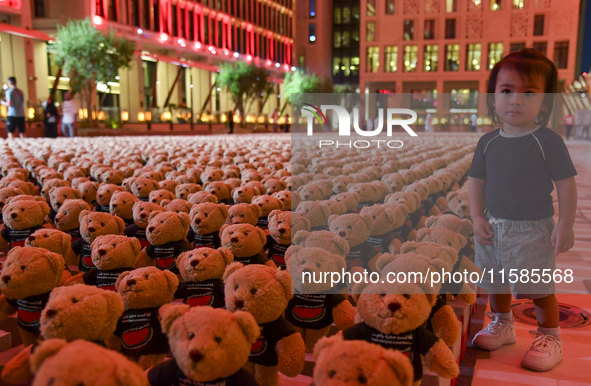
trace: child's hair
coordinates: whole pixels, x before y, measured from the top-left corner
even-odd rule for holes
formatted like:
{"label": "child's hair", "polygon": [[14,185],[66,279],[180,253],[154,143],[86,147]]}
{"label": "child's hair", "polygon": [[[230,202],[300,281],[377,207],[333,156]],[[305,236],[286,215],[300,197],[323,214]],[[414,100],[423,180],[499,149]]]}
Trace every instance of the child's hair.
{"label": "child's hair", "polygon": [[501,120],[496,111],[494,105],[495,92],[498,75],[501,69],[512,69],[523,75],[525,80],[530,82],[542,76],[545,80],[545,86],[544,90],[545,96],[541,111],[536,120],[537,123],[543,126],[547,125],[553,108],[554,96],[558,88],[558,74],[557,69],[553,62],[540,53],[530,48],[524,48],[517,52],[511,53],[505,57],[494,66],[489,76],[487,88],[487,104],[490,118],[494,124],[501,125]]}

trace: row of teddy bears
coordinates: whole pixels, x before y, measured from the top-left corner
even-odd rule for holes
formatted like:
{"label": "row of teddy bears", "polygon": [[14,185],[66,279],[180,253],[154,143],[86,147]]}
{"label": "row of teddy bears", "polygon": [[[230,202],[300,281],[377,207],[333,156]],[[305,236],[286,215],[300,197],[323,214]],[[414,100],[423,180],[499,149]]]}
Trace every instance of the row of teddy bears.
{"label": "row of teddy bears", "polygon": [[[305,351],[316,355],[315,384],[320,385],[355,376],[359,384],[381,385],[396,379],[401,386],[421,382],[422,354],[432,370],[447,378],[458,376],[458,367],[449,348],[459,337],[459,326],[452,309],[445,302],[447,292],[470,304],[475,301],[475,293],[465,284],[351,284],[352,293],[329,294],[328,283],[303,284],[302,273],[348,270],[381,272],[476,269],[470,261],[471,225],[466,190],[459,187],[464,184],[474,140],[433,136],[398,152],[320,152],[313,150],[292,151],[287,137],[246,136],[242,137],[134,138],[13,142],[0,147],[0,196],[4,225],[1,236],[10,249],[0,277],[0,319],[16,314],[25,349],[6,366],[1,377],[16,384],[35,377],[34,384],[44,385],[64,379],[70,384],[172,385],[195,384],[278,385],[279,372],[292,377],[303,371]],[[344,332],[324,339],[333,324]],[[79,274],[72,275],[68,266],[78,265]],[[357,366],[342,366],[343,361],[355,361]],[[175,360],[163,361],[170,350]],[[119,351],[138,365],[121,359]],[[150,369],[146,378],[139,369]],[[184,304],[169,304],[176,298]],[[81,367],[79,357],[89,362]],[[350,352],[365,354],[351,358]]]}

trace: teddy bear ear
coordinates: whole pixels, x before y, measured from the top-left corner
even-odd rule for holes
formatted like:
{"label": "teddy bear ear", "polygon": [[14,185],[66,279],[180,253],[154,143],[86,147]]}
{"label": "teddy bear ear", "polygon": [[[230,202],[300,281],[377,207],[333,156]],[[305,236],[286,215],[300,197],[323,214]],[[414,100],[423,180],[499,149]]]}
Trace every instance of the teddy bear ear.
{"label": "teddy bear ear", "polygon": [[378,259],[376,263],[376,267],[378,271],[378,272],[382,273],[383,269],[391,262],[398,258],[394,255],[389,253],[383,253]]}
{"label": "teddy bear ear", "polygon": [[165,277],[167,280],[169,288],[169,292],[172,298],[178,287],[179,283],[179,280],[177,276],[172,272],[167,270],[165,271],[161,271],[164,273]]}
{"label": "teddy bear ear", "polygon": [[82,194],[78,189],[74,189],[73,191],[74,195],[77,199],[82,199]]}
{"label": "teddy bear ear", "polygon": [[212,183],[209,181],[205,183],[204,182],[203,188],[206,189],[207,189],[207,187]]}
{"label": "teddy bear ear", "polygon": [[292,298],[294,296],[291,290],[291,276],[287,271],[281,270],[282,271],[277,271],[275,275],[275,279],[281,284],[284,290],[286,297],[288,300]]}
{"label": "teddy bear ear", "polygon": [[317,362],[321,353],[321,352],[328,348],[329,348],[338,343],[344,341],[342,334],[337,334],[330,337],[324,337],[319,340],[314,347],[313,357]]}
{"label": "teddy bear ear", "polygon": [[135,237],[131,237],[130,239],[131,245],[135,255],[137,256],[141,252],[142,248],[140,241],[136,238]]}
{"label": "teddy bear ear", "polygon": [[337,236],[333,238],[332,243],[341,251],[345,254],[345,255],[349,253],[350,247],[348,243],[345,239],[342,238]]}
{"label": "teddy bear ear", "polygon": [[85,201],[81,200],[79,201],[78,202],[79,208],[82,210],[86,210],[90,211],[93,209],[92,205]]}
{"label": "teddy bear ear", "polygon": [[224,230],[230,226],[229,224],[223,224],[220,229],[219,231],[219,235],[221,236]]}
{"label": "teddy bear ear", "polygon": [[283,211],[279,210],[273,210],[269,213],[268,217],[268,221],[271,222],[272,218],[273,218],[278,215]]}
{"label": "teddy bear ear", "polygon": [[462,248],[466,246],[467,244],[467,239],[462,234],[458,233],[456,234],[460,242]]}
{"label": "teddy bear ear", "polygon": [[420,194],[415,192],[411,192],[415,199],[415,203],[417,208],[420,207],[421,203],[421,198]]}
{"label": "teddy bear ear", "polygon": [[131,274],[131,271],[124,271],[126,272],[122,272],[118,277],[116,281],[115,288],[115,289],[119,289],[118,288],[122,280],[126,277]]}
{"label": "teddy bear ear", "polygon": [[[48,261],[53,272],[57,274],[58,274],[63,271],[65,267],[65,263],[64,258],[60,255],[56,253],[47,251],[44,251],[44,256]],[[61,280],[61,274],[57,276],[59,276],[59,280]]]}
{"label": "teddy bear ear", "polygon": [[173,323],[179,318],[189,311],[190,306],[185,304],[165,304],[160,307],[159,312],[159,318],[162,330],[165,334],[168,334]]}
{"label": "teddy bear ear", "polygon": [[57,189],[57,187],[53,187],[51,188],[50,188],[49,192],[48,192],[50,196],[51,196],[53,192]]}
{"label": "teddy bear ear", "polygon": [[417,231],[417,240],[415,241],[421,242],[424,238],[428,236],[430,232],[430,229],[428,228],[422,228]]}
{"label": "teddy bear ear", "polygon": [[363,291],[369,284],[370,283],[361,282],[354,285],[351,291],[351,295],[357,304]]}
{"label": "teddy bear ear", "polygon": [[125,227],[125,223],[123,219],[118,216],[113,216],[118,226],[119,230],[119,235],[124,235]]}
{"label": "teddy bear ear", "polygon": [[456,195],[457,197],[458,191],[452,191],[448,193],[446,197],[447,201],[451,201]]}
{"label": "teddy bear ear", "polygon": [[191,221],[190,215],[184,212],[180,212],[179,214],[178,212],[178,217],[183,227],[187,228],[188,229],[190,225]]}
{"label": "teddy bear ear", "polygon": [[262,213],[262,209],[258,204],[252,203],[248,205],[254,213],[257,218],[261,217]]}
{"label": "teddy bear ear", "polygon": [[53,356],[58,353],[61,349],[67,345],[67,341],[62,339],[48,339],[40,343],[31,354],[31,356],[29,360],[32,372],[37,373],[39,369],[45,360]]}
{"label": "teddy bear ear", "polygon": [[398,380],[400,385],[412,385],[414,378],[414,371],[412,366],[409,360],[402,352],[393,350],[383,350],[383,354],[382,357],[387,364],[389,365],[396,376]]}
{"label": "teddy bear ear", "polygon": [[234,311],[233,315],[236,321],[242,330],[249,344],[255,343],[260,335],[260,328],[256,321],[251,313],[243,311]]}
{"label": "teddy bear ear", "polygon": [[165,213],[164,212],[159,210],[154,210],[156,211],[152,211],[149,216],[148,221],[150,221],[156,216],[161,213]]}
{"label": "teddy bear ear", "polygon": [[37,201],[39,206],[40,206],[42,212],[44,216],[45,216],[49,215],[50,211],[50,209],[49,205],[45,202]]}
{"label": "teddy bear ear", "polygon": [[418,245],[418,242],[414,241],[408,241],[404,243],[403,243],[401,247],[400,252],[402,254],[411,252],[417,249]]}
{"label": "teddy bear ear", "polygon": [[108,305],[108,310],[110,314],[120,317],[124,311],[124,304],[121,296],[119,293],[112,291],[103,291],[102,295],[107,299]]}
{"label": "teddy bear ear", "polygon": [[234,260],[234,258],[233,254],[229,249],[222,247],[221,247],[217,249],[225,260],[226,265],[230,265]]}
{"label": "teddy bear ear", "polygon": [[304,230],[300,230],[293,236],[292,243],[299,246],[303,246],[305,241],[309,236],[311,232]]}
{"label": "teddy bear ear", "polygon": [[425,222],[425,227],[428,228],[432,228],[436,224],[438,219],[437,216],[430,216]]}
{"label": "teddy bear ear", "polygon": [[327,224],[329,227],[330,228],[332,224],[339,216],[339,215],[334,214],[336,215],[331,215],[328,217]]}
{"label": "teddy bear ear", "polygon": [[473,233],[473,222],[468,219],[463,219],[461,223],[463,228],[464,228],[465,232],[469,235]]}
{"label": "teddy bear ear", "polygon": [[71,247],[71,235],[64,232],[62,234],[62,250],[65,255],[69,250]]}
{"label": "teddy bear ear", "polygon": [[82,222],[83,218],[89,214],[92,213],[88,210],[82,210],[79,215],[79,222]]}
{"label": "teddy bear ear", "polygon": [[261,239],[262,244],[265,245],[267,242],[267,238],[266,234],[261,228],[255,227],[256,230],[258,234]]}
{"label": "teddy bear ear", "polygon": [[373,229],[374,222],[373,217],[369,215],[365,214],[359,216],[361,216],[361,217],[364,221],[366,225],[367,229],[371,231],[372,227]]}
{"label": "teddy bear ear", "polygon": [[136,202],[135,202],[132,208],[133,211],[135,212],[137,208],[141,208],[142,202],[143,201],[138,201]]}
{"label": "teddy bear ear", "polygon": [[226,283],[230,276],[235,272],[244,267],[243,263],[238,262],[234,262],[229,265],[226,268],[222,278],[223,282]]}

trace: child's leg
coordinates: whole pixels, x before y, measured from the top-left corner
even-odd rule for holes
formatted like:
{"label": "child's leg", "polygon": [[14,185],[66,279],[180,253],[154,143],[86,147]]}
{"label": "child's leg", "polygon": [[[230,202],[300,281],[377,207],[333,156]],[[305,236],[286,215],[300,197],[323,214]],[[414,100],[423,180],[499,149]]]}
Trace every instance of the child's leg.
{"label": "child's leg", "polygon": [[[491,307],[491,311],[495,313],[511,313],[511,308],[512,296],[509,292],[509,294],[489,294],[490,303]],[[536,313],[537,315],[537,308]]]}
{"label": "child's leg", "polygon": [[562,362],[562,343],[560,335],[560,328],[558,327],[559,317],[559,310],[557,300],[555,295],[550,295],[542,298],[533,299],[535,306],[536,317],[538,322],[538,327],[537,331],[530,331],[530,333],[535,333],[536,337],[525,354],[522,360],[521,366],[538,371],[548,371],[552,369]]}
{"label": "child's leg", "polygon": [[[559,325],[559,309],[557,300],[555,295],[550,295],[545,297],[536,299],[533,300],[535,307],[535,311],[538,324],[540,327],[549,328],[557,328]],[[492,300],[491,305],[492,307]]]}

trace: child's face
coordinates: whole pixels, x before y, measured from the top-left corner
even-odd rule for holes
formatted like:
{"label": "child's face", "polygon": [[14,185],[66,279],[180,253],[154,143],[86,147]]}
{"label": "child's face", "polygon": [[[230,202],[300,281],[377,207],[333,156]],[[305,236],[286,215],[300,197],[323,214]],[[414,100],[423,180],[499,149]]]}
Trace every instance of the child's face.
{"label": "child's face", "polygon": [[497,78],[495,93],[495,109],[503,121],[504,125],[516,129],[530,129],[536,126],[535,121],[542,107],[544,99],[544,90],[545,86],[543,77],[534,78],[531,82],[525,82],[520,73],[516,71],[507,69],[501,69]]}

